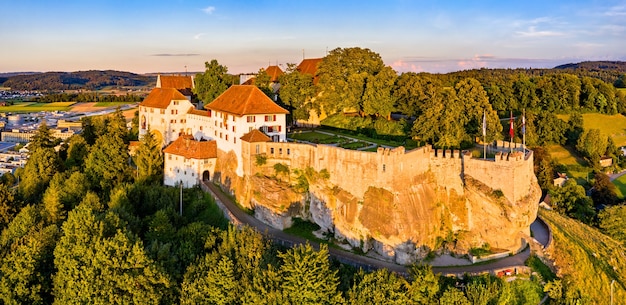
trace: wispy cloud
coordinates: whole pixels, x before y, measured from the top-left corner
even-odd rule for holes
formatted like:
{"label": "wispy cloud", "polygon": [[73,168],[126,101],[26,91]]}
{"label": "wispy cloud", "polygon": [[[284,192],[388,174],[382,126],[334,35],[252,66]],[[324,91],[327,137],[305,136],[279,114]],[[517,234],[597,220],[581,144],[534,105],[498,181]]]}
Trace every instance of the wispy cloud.
{"label": "wispy cloud", "polygon": [[605,16],[609,16],[613,17],[617,16],[618,17],[622,16],[626,16],[626,5],[623,5],[619,6],[614,6],[608,9],[604,14]]}
{"label": "wispy cloud", "polygon": [[199,33],[193,36],[194,41],[195,40],[197,40],[201,39],[202,36],[206,35],[206,33]]}
{"label": "wispy cloud", "polygon": [[562,32],[546,30],[537,30],[536,26],[531,26],[525,31],[518,31],[515,33],[522,37],[548,37],[561,36],[566,35]]}
{"label": "wispy cloud", "polygon": [[152,54],[149,56],[166,57],[185,57],[200,56],[200,54],[194,53],[161,53],[157,54]]}
{"label": "wispy cloud", "polygon": [[217,9],[213,6],[209,6],[207,7],[202,9],[203,12],[209,15],[213,14],[213,12]]}

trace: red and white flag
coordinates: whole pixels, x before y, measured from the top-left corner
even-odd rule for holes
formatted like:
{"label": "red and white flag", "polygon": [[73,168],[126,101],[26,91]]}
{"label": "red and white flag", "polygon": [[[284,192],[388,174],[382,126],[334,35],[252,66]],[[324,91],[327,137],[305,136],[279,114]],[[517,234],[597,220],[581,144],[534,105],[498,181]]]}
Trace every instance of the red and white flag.
{"label": "red and white flag", "polygon": [[510,128],[509,132],[511,140],[512,141],[514,137],[514,120],[512,114],[512,110],[510,113]]}

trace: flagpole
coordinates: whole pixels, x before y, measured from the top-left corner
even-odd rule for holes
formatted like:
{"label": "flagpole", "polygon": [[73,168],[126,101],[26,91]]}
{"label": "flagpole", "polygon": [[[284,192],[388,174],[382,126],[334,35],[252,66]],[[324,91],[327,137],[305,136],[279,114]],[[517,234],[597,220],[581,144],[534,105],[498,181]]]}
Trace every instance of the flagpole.
{"label": "flagpole", "polygon": [[525,135],[526,131],[525,120],[525,107],[523,110],[523,116],[522,120],[523,124],[523,138],[522,151],[524,154],[525,156]]}
{"label": "flagpole", "polygon": [[510,132],[509,130],[510,138],[510,151],[512,154],[513,150],[512,141],[513,140],[514,132],[513,126],[513,122],[512,109],[510,112]]}
{"label": "flagpole", "polygon": [[483,145],[484,149],[483,156],[485,160],[486,158],[486,114],[484,110],[483,115]]}

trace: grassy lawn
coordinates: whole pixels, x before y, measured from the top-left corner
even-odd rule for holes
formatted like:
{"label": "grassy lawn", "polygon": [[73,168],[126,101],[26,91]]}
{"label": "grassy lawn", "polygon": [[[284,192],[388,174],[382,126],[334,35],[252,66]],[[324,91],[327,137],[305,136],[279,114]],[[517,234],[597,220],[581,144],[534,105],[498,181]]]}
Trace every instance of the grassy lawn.
{"label": "grassy lawn", "polygon": [[[626,118],[623,114],[610,115],[594,113],[586,113],[582,115],[583,117],[583,125],[585,129],[599,129],[604,134],[611,136],[618,147],[626,145]],[[569,119],[569,115],[556,115],[561,119],[566,121]]]}
{"label": "grassy lawn", "polygon": [[575,179],[579,185],[583,185],[587,183],[587,175],[593,170],[589,168],[587,162],[578,156],[575,151],[571,148],[560,145],[550,145],[546,147],[551,156],[553,160],[560,164],[564,165],[567,169],[567,173],[568,177]]}
{"label": "grassy lawn", "polygon": [[402,143],[394,141],[390,141],[370,138],[366,136],[360,134],[358,135],[354,135],[347,132],[344,133],[337,130],[325,130],[325,131],[352,138],[356,139],[375,143],[382,146],[390,146],[392,147],[405,146],[407,151],[416,148],[417,144],[413,141],[407,141],[407,143]]}
{"label": "grassy lawn", "polygon": [[370,144],[365,142],[358,141],[356,142],[351,142],[340,145],[340,147],[344,148],[345,149],[357,150],[357,149],[365,147],[370,146]]}
{"label": "grassy lawn", "polygon": [[620,199],[624,199],[626,196],[626,175],[625,175],[613,180],[613,184],[615,185],[617,190],[616,191],[617,195]]}
{"label": "grassy lawn", "polygon": [[297,140],[312,142],[319,142],[319,140],[323,140],[333,138],[333,136],[313,131],[309,132],[301,132],[289,134],[288,137]]}
{"label": "grassy lawn", "polygon": [[29,113],[43,111],[67,111],[71,108],[69,107],[75,103],[73,102],[65,102],[45,103],[41,103],[26,102],[22,103],[17,103],[13,105],[0,107],[0,112],[26,113]]}

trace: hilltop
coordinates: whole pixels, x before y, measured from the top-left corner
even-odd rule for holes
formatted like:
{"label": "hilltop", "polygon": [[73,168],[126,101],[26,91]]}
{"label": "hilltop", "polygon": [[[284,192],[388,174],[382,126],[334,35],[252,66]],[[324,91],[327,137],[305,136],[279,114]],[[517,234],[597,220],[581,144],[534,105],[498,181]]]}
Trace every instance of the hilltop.
{"label": "hilltop", "polygon": [[[155,78],[143,75],[127,72],[108,70],[91,70],[89,71],[31,73],[5,76],[0,79],[3,87],[9,87],[13,90],[37,90],[41,91],[70,90],[84,89],[91,90],[101,89],[107,86],[152,86]],[[2,82],[3,78],[6,81]]]}
{"label": "hilltop", "polygon": [[553,69],[583,69],[593,71],[607,70],[611,70],[623,72],[626,72],[626,62],[622,61],[583,61],[585,62],[574,63],[570,63],[557,66]]}

